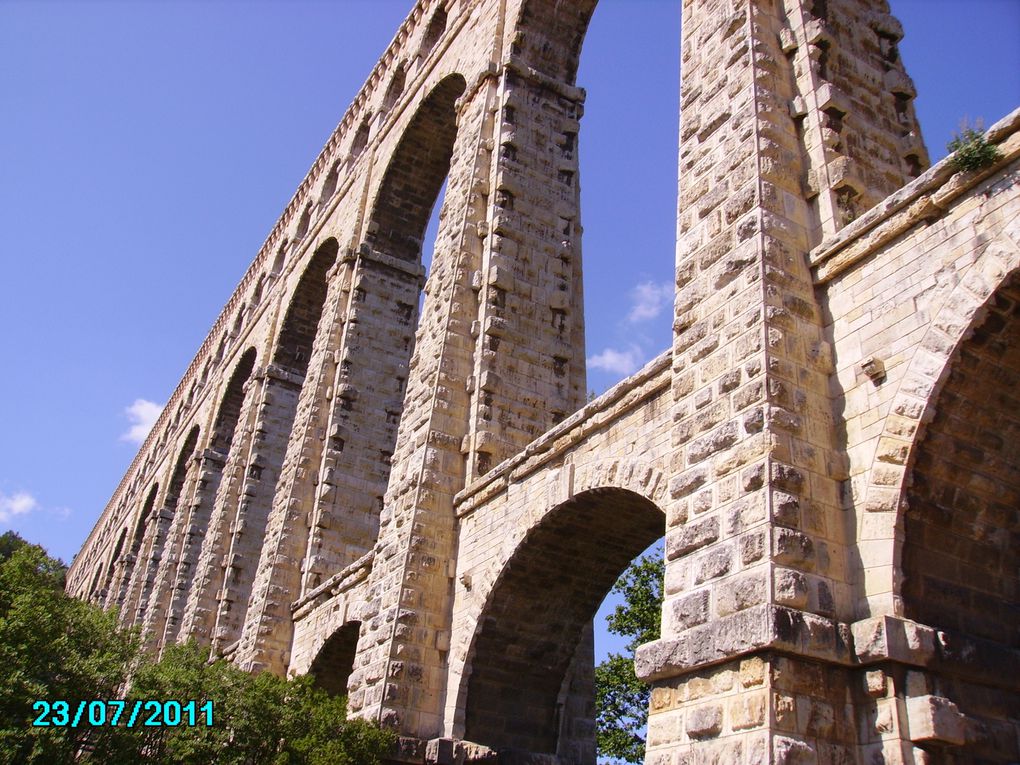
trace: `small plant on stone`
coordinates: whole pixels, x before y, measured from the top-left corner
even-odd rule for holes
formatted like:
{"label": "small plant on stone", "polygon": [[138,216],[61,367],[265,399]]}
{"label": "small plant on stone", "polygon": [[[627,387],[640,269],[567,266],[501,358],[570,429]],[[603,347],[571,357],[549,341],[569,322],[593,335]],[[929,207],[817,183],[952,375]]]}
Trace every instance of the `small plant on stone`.
{"label": "small plant on stone", "polygon": [[991,165],[1002,157],[996,146],[988,143],[980,122],[973,127],[968,126],[965,121],[961,126],[960,132],[955,134],[952,140],[948,142],[947,149],[952,153],[950,162],[954,168],[960,171],[976,171]]}

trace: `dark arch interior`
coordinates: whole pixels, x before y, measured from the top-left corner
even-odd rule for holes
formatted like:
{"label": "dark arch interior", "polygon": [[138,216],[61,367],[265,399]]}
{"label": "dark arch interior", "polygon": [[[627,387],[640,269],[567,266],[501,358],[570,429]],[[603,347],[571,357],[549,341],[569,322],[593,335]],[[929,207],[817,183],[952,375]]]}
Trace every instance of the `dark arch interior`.
{"label": "dark arch interior", "polygon": [[556,754],[560,735],[559,697],[572,659],[583,634],[606,594],[633,559],[664,534],[664,515],[654,504],[634,493],[620,489],[598,489],[582,493],[555,509],[529,536],[506,565],[497,582],[477,635],[467,684],[465,736],[468,740],[494,747]]}
{"label": "dark arch interior", "polygon": [[998,742],[1013,729],[1002,717],[1017,718],[1020,707],[1020,557],[1020,385],[1020,280],[1014,276],[993,296],[986,319],[957,352],[948,378],[936,402],[935,413],[919,444],[907,496],[902,555],[902,597],[906,617],[940,630],[936,686],[932,692],[949,699],[985,733],[947,760],[944,752],[932,750],[932,763],[970,764],[1005,761]]}
{"label": "dark arch interior", "polygon": [[460,75],[453,75],[440,82],[418,110],[404,134],[384,177],[373,215],[375,232],[370,239],[376,250],[405,261],[417,262],[421,255],[422,242],[430,213],[449,170],[457,131],[455,103],[467,85]]}
{"label": "dark arch interior", "polygon": [[131,556],[137,556],[143,541],[146,526],[151,519],[153,508],[160,484],[156,483],[152,487],[147,497],[140,513],[133,532],[130,551]]}
{"label": "dark arch interior", "polygon": [[126,527],[121,530],[119,535],[110,560],[103,588],[104,592],[108,591],[114,572],[114,568],[120,557],[127,534],[127,529]]}
{"label": "dark arch interior", "polygon": [[211,448],[226,455],[229,451],[237,424],[244,399],[244,387],[253,370],[256,357],[256,352],[254,348],[250,348],[241,357],[229,381],[218,411],[211,439]]}
{"label": "dark arch interior", "polygon": [[316,251],[301,277],[287,312],[273,359],[273,363],[289,372],[303,377],[307,369],[315,336],[326,298],[328,284],[327,273],[335,262],[339,247],[335,239],[327,239]]}
{"label": "dark arch interior", "polygon": [[960,351],[938,400],[934,416],[918,448],[905,520],[903,597],[907,616],[929,625],[1004,643],[1020,649],[1020,451],[1016,446],[1020,441],[1020,279],[1014,277],[994,296],[988,316]]}
{"label": "dark arch interior", "polygon": [[447,27],[448,16],[445,10],[440,7],[433,15],[423,37],[420,53],[423,57],[429,54],[441,37]]}
{"label": "dark arch interior", "polygon": [[312,663],[309,672],[314,678],[315,685],[333,696],[346,696],[348,679],[353,670],[360,626],[360,622],[349,622],[337,630],[327,640]]}
{"label": "dark arch interior", "polygon": [[402,64],[397,67],[388,86],[384,96],[383,105],[383,110],[388,110],[393,107],[403,92],[406,80],[406,67]]}
{"label": "dark arch interior", "polygon": [[183,488],[188,468],[188,463],[196,448],[199,432],[199,427],[195,425],[189,433],[179,455],[170,481],[168,485],[168,490],[164,506],[172,510],[176,508],[181,493]]}
{"label": "dark arch interior", "polygon": [[555,79],[570,83],[575,81],[581,48],[588,25],[596,5],[596,0],[573,0],[567,3],[556,0],[527,0],[522,9],[520,22],[521,32],[513,43],[514,53],[523,53],[528,63],[543,73]]}

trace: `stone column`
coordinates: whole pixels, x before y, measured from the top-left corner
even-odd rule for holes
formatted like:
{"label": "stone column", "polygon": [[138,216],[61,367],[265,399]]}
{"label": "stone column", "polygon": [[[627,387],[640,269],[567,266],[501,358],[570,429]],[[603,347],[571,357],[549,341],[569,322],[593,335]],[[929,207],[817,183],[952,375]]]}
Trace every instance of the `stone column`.
{"label": "stone column", "polygon": [[[871,70],[882,71],[881,31],[891,27],[885,3],[859,0],[708,0],[684,4],[682,116],[673,370],[674,420],[671,491],[674,502],[666,537],[667,570],[662,639],[638,651],[638,674],[654,682],[647,762],[671,762],[676,755],[730,762],[787,762],[825,750],[832,758],[853,758],[857,737],[845,704],[851,688],[849,622],[854,619],[848,552],[852,532],[844,445],[836,429],[829,379],[834,367],[807,261],[809,248],[849,221],[838,205],[852,177],[857,198],[878,200],[903,182],[910,169],[900,155],[876,152],[874,147],[898,144],[897,102]],[[843,100],[829,78],[853,87],[854,97]]]}
{"label": "stone column", "polygon": [[194,568],[178,634],[184,638],[193,638],[204,644],[211,642],[224,575],[224,565],[229,549],[233,523],[238,505],[253,433],[258,401],[255,393],[262,388],[263,373],[257,370],[243,383],[244,400],[224,464],[213,476],[205,490],[213,496],[212,505]]}

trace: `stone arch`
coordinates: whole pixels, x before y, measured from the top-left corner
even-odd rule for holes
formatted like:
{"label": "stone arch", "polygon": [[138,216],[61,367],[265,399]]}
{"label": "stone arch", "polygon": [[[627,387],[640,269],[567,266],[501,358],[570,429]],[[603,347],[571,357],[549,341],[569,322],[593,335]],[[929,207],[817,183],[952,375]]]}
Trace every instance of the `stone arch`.
{"label": "stone arch", "polygon": [[955,351],[947,374],[939,387],[932,412],[912,450],[909,476],[904,489],[903,527],[900,543],[900,593],[906,618],[943,630],[1004,644],[1011,649],[1020,649],[1020,452],[1015,445],[1020,442],[1020,269],[999,285],[980,313],[973,329]]}
{"label": "stone arch", "polygon": [[962,276],[939,307],[909,362],[887,414],[868,475],[859,522],[858,549],[871,548],[881,562],[862,571],[861,582],[866,591],[858,592],[858,616],[884,614],[904,616],[901,596],[903,529],[909,483],[927,425],[934,419],[939,398],[966,341],[976,333],[987,317],[998,290],[1020,271],[1020,249],[1004,234],[991,243]]}
{"label": "stone arch", "polygon": [[172,513],[176,511],[181,495],[183,491],[188,470],[188,464],[195,451],[200,433],[200,426],[195,425],[189,432],[181,448],[167,488],[167,494],[164,500],[164,508]]}
{"label": "stone arch", "polygon": [[[403,406],[407,368],[414,348],[421,283],[422,242],[430,215],[449,170],[457,131],[456,101],[465,88],[464,78],[454,75],[443,79],[427,96],[405,128],[372,201],[369,231],[352,283],[351,308],[359,318],[345,326],[345,344],[359,348],[359,355],[346,355],[339,361],[337,394],[323,447],[324,480],[312,512],[315,521],[306,538],[295,534],[306,546],[305,558],[313,562],[305,567],[301,583],[304,590],[313,589],[332,574],[366,553],[374,542]],[[384,426],[371,432],[350,427],[362,417],[373,418],[384,415]],[[352,459],[361,460],[357,468],[352,468]]]}
{"label": "stone arch", "polygon": [[371,217],[373,226],[368,240],[375,249],[403,261],[420,263],[422,242],[431,212],[449,170],[457,131],[456,102],[467,86],[464,78],[456,73],[441,80],[422,103],[404,132],[384,175]]}
{"label": "stone arch", "polygon": [[339,181],[339,162],[334,162],[324,180],[319,199],[320,206],[324,207],[334,195]]}
{"label": "stone arch", "polygon": [[159,491],[159,482],[153,484],[140,510],[132,532],[129,548],[125,556],[123,569],[118,586],[118,592],[114,605],[125,605],[122,615],[131,614],[135,606],[134,594],[136,590],[131,587],[132,578],[146,538],[149,533],[149,529],[155,522],[154,511],[155,501]]}
{"label": "stone arch", "polygon": [[632,560],[665,533],[664,511],[640,494],[613,486],[585,490],[552,508],[526,535],[507,560],[487,596],[473,639],[460,690],[459,708],[463,710],[463,730],[465,739],[496,748],[515,748],[537,753],[564,754],[564,745],[577,736],[567,732],[573,722],[562,717],[577,648],[601,601]]}
{"label": "stone arch", "polygon": [[[221,650],[238,639],[253,599],[259,596],[253,592],[274,498],[284,467],[300,400],[305,384],[314,344],[319,333],[329,331],[330,319],[323,320],[330,280],[339,251],[338,241],[331,237],[320,243],[305,266],[289,299],[269,365],[263,378],[253,428],[272,432],[270,437],[259,439],[252,438],[244,445],[244,491],[229,490],[222,501],[229,504],[227,513],[217,517],[220,524],[233,523],[222,569],[222,584],[213,632],[213,649]],[[306,528],[295,529],[295,536],[304,536]]]}
{"label": "stone arch", "polygon": [[121,561],[120,557],[128,530],[126,525],[122,529],[118,537],[111,556],[108,562],[107,573],[102,590],[104,597],[108,594],[113,579],[115,566]]}
{"label": "stone arch", "polygon": [[297,284],[289,303],[273,356],[273,363],[291,373],[303,377],[310,359],[312,346],[325,303],[328,285],[328,273],[335,262],[339,247],[336,239],[330,238],[319,245]]}
{"label": "stone arch", "polygon": [[224,459],[229,452],[245,395],[245,386],[253,371],[257,354],[255,348],[249,348],[242,355],[235,367],[219,405],[209,442],[210,448],[224,455]]}
{"label": "stone arch", "polygon": [[100,593],[99,588],[99,582],[100,582],[104,567],[101,560],[97,565],[89,588],[88,595],[89,598],[98,598]]}
{"label": "stone arch", "polygon": [[403,93],[406,82],[406,64],[401,61],[396,67],[385,92],[382,104],[382,112],[387,112],[394,106]]}
{"label": "stone arch", "polygon": [[527,0],[523,4],[515,27],[517,31],[512,44],[512,51],[528,61],[529,65],[545,75],[558,81],[574,83],[585,33],[598,0],[577,0],[568,3],[557,0]]}
{"label": "stone arch", "polygon": [[168,564],[165,558],[177,544],[172,531],[181,525],[177,516],[178,510],[200,434],[200,426],[194,425],[188,433],[181,447],[169,478],[161,508],[156,512],[154,523],[150,525],[150,542],[138,606],[138,623],[161,621],[158,631],[162,632],[162,622],[165,618],[164,593],[156,590],[157,572]]}
{"label": "stone arch", "polygon": [[306,205],[299,218],[295,233],[295,240],[298,241],[302,240],[308,232],[310,226],[312,211],[312,203],[310,202],[306,204]]}
{"label": "stone arch", "polygon": [[370,117],[366,116],[360,125],[353,137],[350,150],[350,158],[355,159],[361,155],[367,145],[370,134]]}
{"label": "stone arch", "polygon": [[248,382],[253,372],[257,354],[255,348],[248,348],[236,363],[218,406],[207,443],[207,449],[201,456],[197,486],[190,501],[186,521],[175,539],[177,567],[173,578],[168,612],[162,641],[165,646],[176,639],[182,618],[186,618],[186,604],[193,588],[201,588],[209,578],[207,568],[200,565],[200,554],[210,533],[216,539],[226,535],[221,523],[210,529],[210,522],[216,495],[220,487],[235,435],[249,392]]}
{"label": "stone arch", "polygon": [[284,240],[276,252],[270,273],[274,276],[279,276],[282,272],[286,262],[287,249],[289,244],[287,240]]}
{"label": "stone arch", "polygon": [[422,59],[426,58],[436,45],[441,38],[446,29],[448,21],[448,15],[444,7],[440,6],[432,16],[426,29],[423,35],[421,44],[419,50],[419,55]]}
{"label": "stone arch", "polygon": [[313,677],[315,685],[333,696],[346,696],[348,680],[353,670],[361,622],[352,621],[344,624],[331,634],[323,643],[312,662],[308,673]]}

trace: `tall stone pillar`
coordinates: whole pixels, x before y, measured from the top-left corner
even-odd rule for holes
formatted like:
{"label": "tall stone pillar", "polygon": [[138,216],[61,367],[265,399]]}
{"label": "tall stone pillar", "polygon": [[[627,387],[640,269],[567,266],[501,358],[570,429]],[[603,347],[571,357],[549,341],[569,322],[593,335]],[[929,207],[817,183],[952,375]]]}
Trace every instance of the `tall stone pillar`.
{"label": "tall stone pillar", "polygon": [[809,248],[853,219],[859,205],[876,201],[904,183],[925,160],[904,84],[890,92],[887,82],[908,82],[889,40],[898,28],[883,1],[853,0],[694,0],[683,5],[680,177],[673,363],[672,499],[666,539],[667,570],[662,639],[639,650],[638,674],[654,684],[648,732],[648,762],[672,762],[677,753],[699,761],[786,762],[824,750],[835,760],[852,758],[857,739],[845,699],[854,690],[846,625],[855,615],[847,540],[852,540],[846,461],[830,395],[832,355],[807,262]]}
{"label": "tall stone pillar", "polygon": [[[458,101],[457,134],[448,183],[446,209],[459,212],[442,217],[414,354],[370,582],[371,591],[379,595],[378,609],[365,614],[355,667],[349,683],[351,710],[424,740],[443,735],[458,526],[453,504],[456,493],[578,408],[585,396],[583,317],[576,142],[584,92],[531,66],[516,42],[506,46],[497,39],[493,64]],[[522,9],[511,5],[498,29],[508,29]],[[572,5],[561,10],[575,23],[583,14]],[[530,38],[540,50],[541,37]]]}

